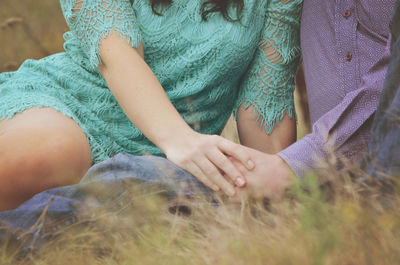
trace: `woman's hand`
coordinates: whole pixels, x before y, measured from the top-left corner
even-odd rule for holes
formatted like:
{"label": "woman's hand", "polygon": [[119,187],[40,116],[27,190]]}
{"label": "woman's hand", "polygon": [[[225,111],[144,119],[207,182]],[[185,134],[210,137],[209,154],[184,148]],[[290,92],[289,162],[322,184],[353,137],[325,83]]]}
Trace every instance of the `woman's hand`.
{"label": "woman's hand", "polygon": [[283,198],[287,190],[290,186],[294,176],[295,176],[290,167],[282,158],[277,155],[272,155],[261,152],[251,148],[243,147],[255,164],[255,169],[250,171],[243,167],[241,163],[234,158],[230,158],[230,159],[241,173],[246,176],[246,189],[237,189],[236,194],[238,195],[231,199],[236,202],[250,197],[255,198],[267,198],[271,200],[279,200]]}
{"label": "woman's hand", "polygon": [[[172,141],[163,148],[168,159],[180,167],[189,172],[205,185],[215,191],[221,190],[229,196],[235,196],[235,190],[234,186],[243,187],[246,183],[245,177],[239,171],[228,157],[229,156],[233,157],[249,170],[253,170],[254,164],[247,152],[243,147],[228,140],[220,136],[214,135],[205,135],[192,131],[192,132],[178,139],[178,141]],[[228,177],[226,179],[223,175]]]}
{"label": "woman's hand", "polygon": [[[235,193],[234,183],[239,186],[245,185],[245,180],[242,174],[238,171],[227,157],[227,155],[234,157],[250,170],[254,165],[243,147],[218,136],[203,135],[194,131],[184,120],[171,102],[157,78],[144,60],[142,47],[135,49],[117,34],[113,33],[107,38],[103,40],[100,49],[102,64],[99,69],[118,103],[132,122],[145,136],[165,153],[168,159],[189,172],[196,177],[207,186],[214,190],[221,190],[232,197]],[[230,178],[225,179],[221,172]]]}

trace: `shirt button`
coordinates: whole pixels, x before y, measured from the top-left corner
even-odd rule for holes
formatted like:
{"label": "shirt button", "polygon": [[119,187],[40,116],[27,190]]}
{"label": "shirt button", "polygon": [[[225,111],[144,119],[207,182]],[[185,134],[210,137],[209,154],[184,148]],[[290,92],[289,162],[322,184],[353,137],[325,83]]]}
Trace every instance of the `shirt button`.
{"label": "shirt button", "polygon": [[347,10],[343,12],[344,19],[345,17],[346,19],[350,17],[351,15],[351,10]]}
{"label": "shirt button", "polygon": [[346,61],[349,62],[352,60],[352,54],[349,52],[348,52],[345,57]]}

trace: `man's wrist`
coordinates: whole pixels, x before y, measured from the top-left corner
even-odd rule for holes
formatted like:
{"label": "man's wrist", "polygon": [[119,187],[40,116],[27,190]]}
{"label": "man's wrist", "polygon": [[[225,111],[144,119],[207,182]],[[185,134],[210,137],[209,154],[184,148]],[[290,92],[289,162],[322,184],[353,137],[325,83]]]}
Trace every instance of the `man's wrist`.
{"label": "man's wrist", "polygon": [[288,178],[293,175],[296,175],[290,166],[281,156],[277,155],[273,155],[276,162],[277,169],[279,170],[279,173]]}
{"label": "man's wrist", "polygon": [[285,160],[278,155],[273,155],[275,169],[276,171],[275,173],[277,177],[278,175],[280,179],[281,189],[284,190],[290,186],[291,178],[294,174],[291,168]]}

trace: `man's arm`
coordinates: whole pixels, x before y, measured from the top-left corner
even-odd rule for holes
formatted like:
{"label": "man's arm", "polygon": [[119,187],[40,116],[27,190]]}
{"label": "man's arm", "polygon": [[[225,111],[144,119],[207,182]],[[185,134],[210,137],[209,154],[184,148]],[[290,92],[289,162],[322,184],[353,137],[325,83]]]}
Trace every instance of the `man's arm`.
{"label": "man's arm", "polygon": [[361,84],[359,88],[348,93],[344,96],[342,101],[334,108],[328,112],[315,122],[312,129],[312,132],[279,153],[278,154],[291,168],[297,176],[301,176],[308,170],[314,169],[317,165],[315,159],[316,157],[324,159],[328,158],[328,151],[337,152],[348,141],[351,136],[355,135],[362,125],[373,115],[377,108],[379,97],[383,88],[388,63],[390,56],[390,49],[388,44],[387,47],[380,59],[362,78]]}
{"label": "man's arm", "polygon": [[389,44],[387,48],[378,61],[362,78],[362,82],[358,89],[356,89],[344,95],[343,99],[336,107],[329,111],[314,123],[312,132],[276,155],[266,154],[253,149],[246,149],[249,155],[256,165],[254,171],[248,171],[241,165],[235,161],[235,165],[246,177],[248,186],[244,189],[238,189],[238,194],[247,195],[254,197],[262,197],[266,196],[273,199],[282,195],[284,190],[290,186],[290,177],[293,173],[300,177],[308,170],[316,169],[317,165],[314,158],[326,159],[328,155],[328,150],[338,151],[350,138],[355,136],[361,128],[374,113],[377,109],[378,99],[383,89],[385,80],[388,63],[390,56]]}

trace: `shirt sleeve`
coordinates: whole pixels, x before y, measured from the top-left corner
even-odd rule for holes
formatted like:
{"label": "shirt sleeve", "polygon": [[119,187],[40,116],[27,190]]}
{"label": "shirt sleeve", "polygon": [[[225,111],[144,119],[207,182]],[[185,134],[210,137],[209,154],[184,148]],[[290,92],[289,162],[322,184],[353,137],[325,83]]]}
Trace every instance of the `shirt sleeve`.
{"label": "shirt sleeve", "polygon": [[101,40],[109,36],[112,32],[116,32],[133,47],[137,48],[141,41],[141,36],[138,27],[135,13],[130,0],[61,0],[61,5],[63,13],[67,23],[70,28],[72,33],[79,42],[82,49],[89,61],[91,66],[95,68],[101,63],[99,52],[99,47]]}
{"label": "shirt sleeve", "polygon": [[374,113],[378,107],[379,98],[384,86],[384,82],[390,55],[390,49],[388,45],[385,51],[377,63],[372,66],[366,74],[362,76],[362,82],[358,88],[346,94],[343,99],[337,106],[326,113],[313,124],[312,133],[307,135],[278,154],[281,158],[285,160],[299,178],[307,171],[318,168],[317,161],[321,159],[326,160],[329,154],[338,152],[341,147],[346,144],[350,137],[354,136]]}
{"label": "shirt sleeve", "polygon": [[240,106],[247,108],[254,105],[256,118],[264,128],[269,135],[278,122],[284,117],[285,113],[292,117],[294,113],[294,103],[293,94],[295,86],[295,75],[298,67],[300,55],[300,27],[300,21],[302,4],[302,0],[271,0],[267,8],[266,21],[261,36],[259,44],[255,52],[254,57],[247,71],[243,77],[234,110],[235,117]]}

